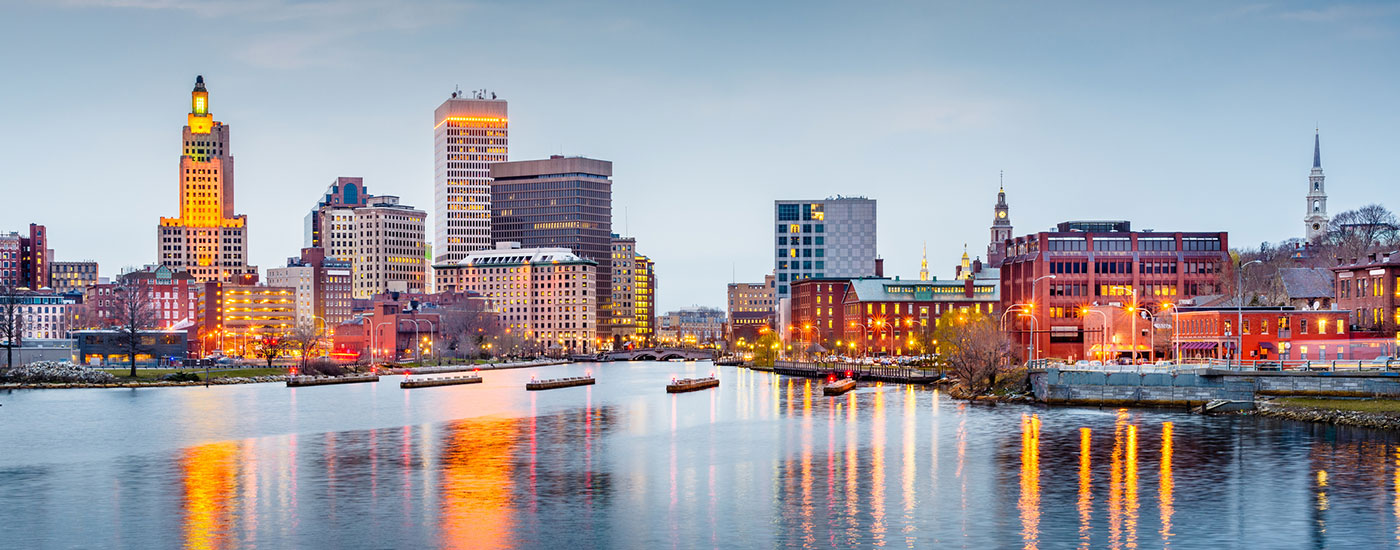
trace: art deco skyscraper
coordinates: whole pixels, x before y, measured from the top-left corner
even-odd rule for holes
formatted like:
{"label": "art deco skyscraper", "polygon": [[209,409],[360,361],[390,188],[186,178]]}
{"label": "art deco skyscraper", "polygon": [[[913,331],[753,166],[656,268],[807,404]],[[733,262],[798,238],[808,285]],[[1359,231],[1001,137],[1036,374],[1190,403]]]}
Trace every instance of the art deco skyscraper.
{"label": "art deco skyscraper", "polygon": [[183,130],[183,145],[180,160],[180,216],[175,218],[161,217],[158,229],[158,255],[160,264],[174,270],[186,270],[199,281],[228,281],[240,274],[257,272],[256,267],[247,265],[247,216],[234,214],[234,160],[229,151],[229,127],[220,122],[214,121],[209,111],[209,97],[202,76],[198,76],[191,97],[191,109]]}
{"label": "art deco skyscraper", "polygon": [[508,160],[508,127],[507,102],[481,91],[468,94],[455,93],[435,110],[434,148],[435,169],[434,208],[434,249],[436,263],[454,262],[465,258],[468,252],[491,248],[491,179],[488,172],[490,163]]}

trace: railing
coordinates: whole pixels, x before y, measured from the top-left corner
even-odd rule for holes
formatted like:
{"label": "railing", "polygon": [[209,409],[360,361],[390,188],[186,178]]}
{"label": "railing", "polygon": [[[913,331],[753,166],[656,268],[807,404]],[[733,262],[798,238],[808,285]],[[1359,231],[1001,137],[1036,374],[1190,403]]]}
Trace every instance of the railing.
{"label": "railing", "polygon": [[1052,360],[1038,360],[1027,363],[1029,368],[1057,368],[1063,370],[1106,372],[1135,372],[1139,373],[1170,372],[1181,370],[1212,369],[1217,370],[1272,372],[1372,372],[1400,371],[1400,361],[1393,360],[1379,361],[1357,360],[1258,360],[1239,361],[1216,359],[1194,359],[1177,363],[1155,364],[1094,364],[1068,363]]}
{"label": "railing", "polygon": [[852,378],[907,382],[931,382],[942,377],[939,371],[914,367],[877,365],[835,362],[804,363],[784,361],[779,361],[774,364],[773,373],[786,375],[823,377],[834,375],[838,377],[846,377],[848,372]]}

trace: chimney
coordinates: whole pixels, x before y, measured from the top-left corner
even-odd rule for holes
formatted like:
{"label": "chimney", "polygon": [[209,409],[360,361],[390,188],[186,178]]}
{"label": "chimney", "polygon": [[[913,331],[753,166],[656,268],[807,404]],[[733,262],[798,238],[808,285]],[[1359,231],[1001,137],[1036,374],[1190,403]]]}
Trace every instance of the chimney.
{"label": "chimney", "polygon": [[979,258],[973,261],[972,266],[972,272],[974,275],[982,271],[982,263]]}
{"label": "chimney", "polygon": [[875,277],[884,277],[883,264],[883,258],[875,258]]}

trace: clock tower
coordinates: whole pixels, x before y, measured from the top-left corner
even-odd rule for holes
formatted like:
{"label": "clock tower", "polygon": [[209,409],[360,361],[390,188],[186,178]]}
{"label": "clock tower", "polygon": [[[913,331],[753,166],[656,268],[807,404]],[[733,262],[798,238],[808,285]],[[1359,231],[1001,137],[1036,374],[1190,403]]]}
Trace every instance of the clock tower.
{"label": "clock tower", "polygon": [[1309,189],[1306,195],[1305,228],[1305,235],[1308,242],[1313,243],[1320,241],[1325,237],[1328,229],[1329,219],[1326,202],[1325,181],[1320,160],[1320,133],[1315,133],[1314,161],[1309,178]]}
{"label": "clock tower", "polygon": [[990,228],[990,240],[987,251],[988,262],[990,267],[1000,267],[1001,262],[1005,259],[1005,241],[1011,239],[1013,230],[1009,216],[1009,210],[1003,185],[999,190],[995,207],[993,222]]}

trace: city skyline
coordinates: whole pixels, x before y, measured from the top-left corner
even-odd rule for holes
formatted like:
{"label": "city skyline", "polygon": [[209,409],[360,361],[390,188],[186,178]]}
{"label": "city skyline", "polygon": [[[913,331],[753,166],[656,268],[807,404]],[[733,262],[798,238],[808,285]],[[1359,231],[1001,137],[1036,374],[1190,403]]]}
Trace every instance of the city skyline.
{"label": "city skyline", "polygon": [[[300,251],[303,208],[336,176],[362,176],[376,191],[424,208],[432,203],[431,110],[456,89],[490,89],[512,103],[512,160],[563,153],[615,161],[614,229],[642,241],[666,281],[657,310],[722,303],[725,282],[761,280],[773,267],[766,236],[770,201],[860,194],[884,203],[878,223],[886,274],[914,278],[925,240],[934,275],[945,280],[962,249],[983,250],[1002,169],[1018,237],[1071,218],[1131,219],[1135,227],[1229,232],[1239,248],[1301,236],[1299,198],[1307,193],[1313,127],[1321,126],[1331,214],[1389,199],[1400,161],[1391,157],[1399,115],[1383,106],[1397,77],[1374,68],[1394,65],[1398,10],[1388,5],[1216,7],[1207,3],[1191,15],[1107,6],[1088,19],[1029,4],[1016,12],[1037,25],[1018,24],[1005,9],[959,6],[884,6],[866,16],[819,4],[795,15],[776,9],[751,10],[741,23],[681,6],[606,7],[592,14],[556,7],[545,23],[561,33],[503,49],[496,58],[442,56],[440,39],[417,36],[476,16],[497,20],[492,37],[524,30],[527,18],[499,7],[425,3],[394,10],[371,2],[342,6],[223,2],[72,2],[59,5],[20,4],[1,26],[8,50],[37,52],[15,71],[18,80],[45,84],[12,90],[0,113],[15,130],[0,138],[0,174],[27,210],[4,226],[11,231],[31,222],[48,225],[58,261],[97,260],[108,278],[122,267],[156,263],[150,213],[175,212],[170,190],[172,131],[183,120],[193,76],[203,74],[218,97],[211,111],[238,132],[239,213],[249,216],[249,264],[271,267]],[[71,124],[54,124],[79,105],[94,147],[85,149],[82,163],[104,167],[101,186],[53,168],[71,162]],[[688,211],[728,212],[729,219],[700,238],[674,215]],[[206,50],[167,48],[168,42],[210,34],[223,46]],[[597,43],[577,44],[570,17],[597,25]],[[53,33],[58,28],[93,29],[109,18],[123,31]],[[699,158],[719,166],[693,173],[672,168]],[[104,38],[129,46],[119,51],[97,47]],[[142,36],[142,26],[168,29],[158,38]],[[1132,183],[1132,198],[1105,192]],[[851,36],[840,45],[823,43],[823,35]],[[658,61],[683,60],[684,70],[660,67]],[[577,87],[557,86],[562,75]]]}

